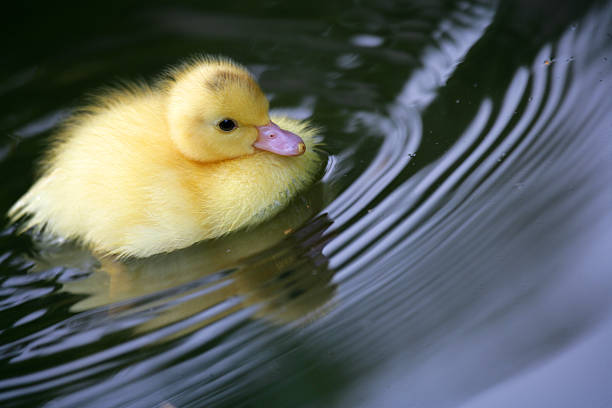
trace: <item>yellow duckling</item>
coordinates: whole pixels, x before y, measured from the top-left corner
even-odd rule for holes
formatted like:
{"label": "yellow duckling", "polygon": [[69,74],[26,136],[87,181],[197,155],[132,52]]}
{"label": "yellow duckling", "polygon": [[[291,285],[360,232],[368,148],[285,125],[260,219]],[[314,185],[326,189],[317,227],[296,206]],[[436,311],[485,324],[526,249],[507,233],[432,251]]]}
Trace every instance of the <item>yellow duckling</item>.
{"label": "yellow duckling", "polygon": [[279,212],[296,194],[313,182],[321,166],[321,159],[313,149],[319,140],[315,131],[304,122],[282,117],[270,118],[267,99],[254,79],[245,68],[227,59],[200,57],[169,73],[166,78],[151,86],[143,84],[127,86],[98,97],[93,105],[74,115],[57,135],[56,143],[44,159],[41,178],[9,209],[9,217],[14,221],[25,215],[30,216],[23,227],[45,230],[55,235],[76,240],[103,254],[144,257],[189,246],[199,241],[218,237],[239,229],[258,224]]}

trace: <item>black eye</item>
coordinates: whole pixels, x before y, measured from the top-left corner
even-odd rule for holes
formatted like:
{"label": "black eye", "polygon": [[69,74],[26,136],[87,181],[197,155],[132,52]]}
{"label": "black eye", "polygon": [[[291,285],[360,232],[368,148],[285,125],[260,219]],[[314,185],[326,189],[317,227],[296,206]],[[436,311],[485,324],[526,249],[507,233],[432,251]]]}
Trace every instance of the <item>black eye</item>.
{"label": "black eye", "polygon": [[223,131],[227,132],[231,131],[237,127],[237,125],[235,121],[231,119],[224,119],[219,122],[218,127]]}

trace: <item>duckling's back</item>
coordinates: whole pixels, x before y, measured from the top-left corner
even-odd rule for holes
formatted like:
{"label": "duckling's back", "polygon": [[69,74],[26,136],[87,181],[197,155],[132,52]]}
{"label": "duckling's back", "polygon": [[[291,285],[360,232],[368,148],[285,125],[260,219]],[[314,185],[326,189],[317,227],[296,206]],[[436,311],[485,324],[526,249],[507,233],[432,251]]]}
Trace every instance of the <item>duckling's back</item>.
{"label": "duckling's back", "polygon": [[[185,159],[177,153],[169,139],[165,111],[164,97],[145,86],[121,92],[113,92],[98,99],[97,103],[71,119],[57,136],[54,147],[43,161],[43,175],[32,187],[9,211],[9,216],[14,219],[26,214],[31,215],[24,228],[43,228],[62,237],[81,240],[107,252],[119,254],[133,252],[128,248],[131,241],[129,234],[117,234],[128,226],[137,234],[140,225],[150,225],[151,206],[155,204],[174,207],[173,223],[182,224],[183,239],[190,239],[185,236],[185,226],[193,225],[193,219],[188,216],[195,211],[192,200],[180,197],[186,192],[177,173]],[[153,242],[146,245],[152,253],[159,252]],[[155,185],[165,185],[165,191],[159,191]],[[159,237],[151,237],[151,241],[159,241]],[[171,230],[181,229],[181,224]]]}

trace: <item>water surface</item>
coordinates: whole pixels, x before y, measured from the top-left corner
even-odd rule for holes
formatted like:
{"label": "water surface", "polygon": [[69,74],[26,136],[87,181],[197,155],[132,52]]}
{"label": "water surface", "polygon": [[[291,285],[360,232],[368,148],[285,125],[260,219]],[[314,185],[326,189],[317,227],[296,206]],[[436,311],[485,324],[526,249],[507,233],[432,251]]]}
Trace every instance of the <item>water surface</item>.
{"label": "water surface", "polygon": [[59,10],[49,5],[25,11],[4,25],[14,38],[1,69],[0,212],[4,213],[34,180],[35,166],[54,129],[88,93],[119,80],[149,78],[193,53],[222,53],[247,65],[259,80],[275,111],[311,120],[321,127],[329,158],[323,178],[274,219],[255,229],[165,255],[122,263],[104,261],[69,243],[43,242],[5,226],[0,237],[0,400],[3,406],[93,407],[388,406],[448,407],[531,406],[611,406],[612,321],[609,247],[612,243],[612,60],[612,2],[540,2],[430,1],[279,4],[210,5],[188,2],[109,5],[105,2]]}

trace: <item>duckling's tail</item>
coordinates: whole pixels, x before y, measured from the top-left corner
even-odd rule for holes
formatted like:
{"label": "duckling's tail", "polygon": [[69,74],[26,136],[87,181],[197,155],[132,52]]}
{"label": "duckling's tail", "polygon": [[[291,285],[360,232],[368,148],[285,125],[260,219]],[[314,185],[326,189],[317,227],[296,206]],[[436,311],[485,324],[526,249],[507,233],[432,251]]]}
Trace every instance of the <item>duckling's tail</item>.
{"label": "duckling's tail", "polygon": [[38,214],[36,202],[41,199],[39,194],[41,183],[44,183],[44,178],[37,182],[8,210],[7,215],[10,224],[15,225],[17,228],[16,232],[21,233],[32,228],[37,231],[41,231],[46,223],[41,214]]}

